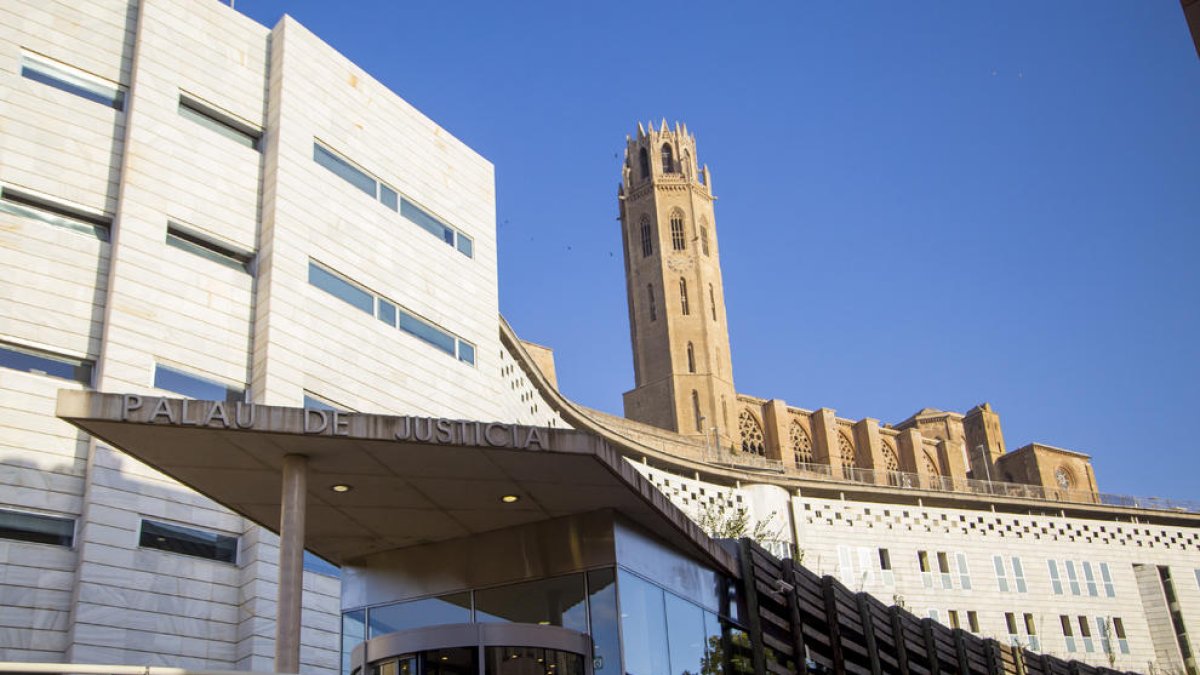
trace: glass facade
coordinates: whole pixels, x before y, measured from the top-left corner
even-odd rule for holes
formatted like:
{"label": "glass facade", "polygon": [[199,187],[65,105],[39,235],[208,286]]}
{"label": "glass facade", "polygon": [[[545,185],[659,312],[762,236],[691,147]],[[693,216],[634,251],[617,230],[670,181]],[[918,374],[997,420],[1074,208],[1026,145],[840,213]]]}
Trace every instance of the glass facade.
{"label": "glass facade", "polygon": [[588,632],[584,575],[576,574],[475,591],[475,620],[480,623],[491,622],[509,622],[560,626],[584,633]]}

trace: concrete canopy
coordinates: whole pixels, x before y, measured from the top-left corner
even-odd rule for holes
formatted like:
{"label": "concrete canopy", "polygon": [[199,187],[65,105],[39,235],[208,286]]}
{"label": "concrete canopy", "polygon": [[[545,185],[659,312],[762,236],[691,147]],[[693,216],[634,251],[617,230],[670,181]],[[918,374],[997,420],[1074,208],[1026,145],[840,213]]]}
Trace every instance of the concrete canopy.
{"label": "concrete canopy", "polygon": [[[58,399],[58,417],[264,527],[279,532],[281,516],[281,486],[284,456],[295,453],[307,457],[308,479],[305,548],[339,565],[367,554],[466,536],[532,522],[603,509],[615,510],[681,550],[727,574],[737,575],[737,562],[636,471],[605,440],[586,432],[481,422],[320,411],[272,406],[61,390]],[[334,485],[351,486],[348,492],[334,492]],[[517,495],[515,503],[502,502],[504,495]]]}

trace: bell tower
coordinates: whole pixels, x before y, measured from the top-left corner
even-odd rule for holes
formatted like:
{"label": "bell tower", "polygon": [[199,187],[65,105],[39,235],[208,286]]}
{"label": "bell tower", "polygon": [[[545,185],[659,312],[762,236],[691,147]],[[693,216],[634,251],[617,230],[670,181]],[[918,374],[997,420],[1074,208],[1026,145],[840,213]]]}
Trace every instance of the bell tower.
{"label": "bell tower", "polygon": [[622,183],[618,190],[636,387],[624,395],[625,417],[684,434],[706,438],[727,448],[736,432],[737,411],[713,204],[711,178],[707,166],[697,169],[695,138],[679,123],[671,130],[664,120],[658,130],[639,124],[636,138],[627,137]]}

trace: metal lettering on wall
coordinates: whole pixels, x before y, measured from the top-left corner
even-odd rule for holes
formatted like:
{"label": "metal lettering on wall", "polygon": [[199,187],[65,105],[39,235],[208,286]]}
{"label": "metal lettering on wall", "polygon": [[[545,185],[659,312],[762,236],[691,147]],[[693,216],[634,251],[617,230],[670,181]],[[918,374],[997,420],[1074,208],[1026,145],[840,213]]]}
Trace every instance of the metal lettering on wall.
{"label": "metal lettering on wall", "polygon": [[[121,420],[145,424],[268,431],[317,435],[393,439],[399,441],[439,444],[521,449],[546,449],[545,429],[512,424],[425,417],[362,415],[355,412],[302,408],[302,422],[299,426],[289,424],[276,413],[295,410],[256,405],[252,403],[159,398],[149,399],[133,394],[126,394],[122,396]],[[352,433],[352,423],[359,418],[373,418],[359,433]]]}

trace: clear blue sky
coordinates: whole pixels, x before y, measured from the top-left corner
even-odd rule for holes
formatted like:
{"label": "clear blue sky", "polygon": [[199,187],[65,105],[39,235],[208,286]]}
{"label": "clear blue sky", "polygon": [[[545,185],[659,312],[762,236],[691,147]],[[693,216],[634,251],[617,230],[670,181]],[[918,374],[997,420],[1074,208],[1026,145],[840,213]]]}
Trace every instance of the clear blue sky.
{"label": "clear blue sky", "polygon": [[496,165],[502,312],[524,338],[555,347],[561,390],[581,403],[616,413],[633,381],[615,194],[625,136],[642,120],[683,120],[697,137],[700,159],[712,168],[737,390],[807,408],[832,407],[842,416],[897,422],[924,406],[961,411],[987,400],[1000,412],[1010,450],[1035,440],[1092,454],[1102,491],[1199,499],[1200,312],[1200,65],[1177,0],[1110,2],[897,3],[893,2],[653,3],[288,2],[281,0],[237,0],[237,9],[270,26],[286,11]]}

